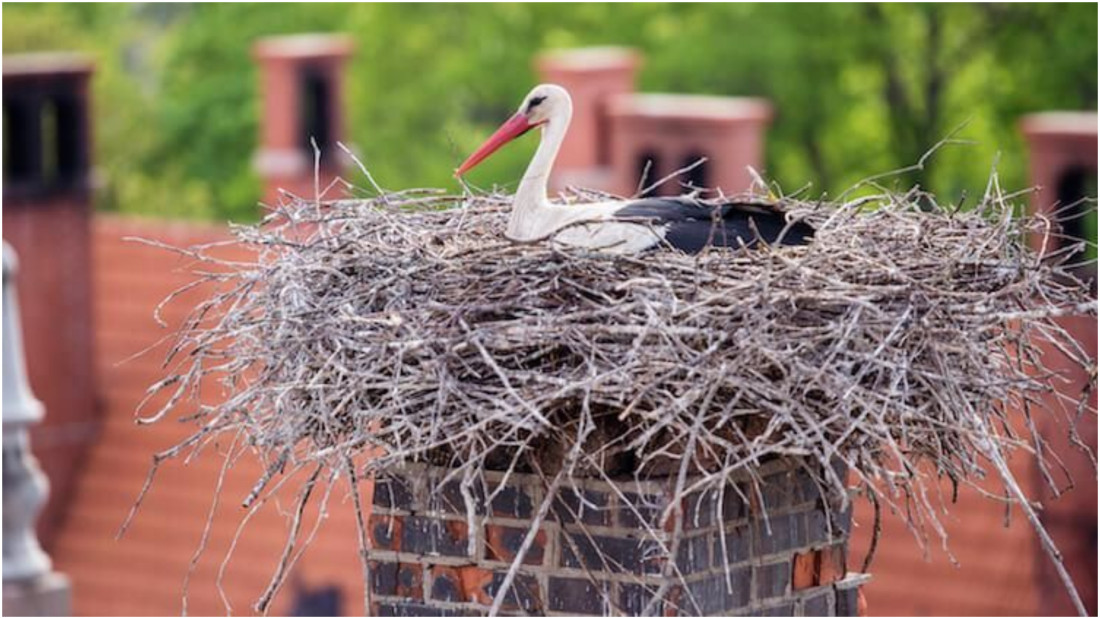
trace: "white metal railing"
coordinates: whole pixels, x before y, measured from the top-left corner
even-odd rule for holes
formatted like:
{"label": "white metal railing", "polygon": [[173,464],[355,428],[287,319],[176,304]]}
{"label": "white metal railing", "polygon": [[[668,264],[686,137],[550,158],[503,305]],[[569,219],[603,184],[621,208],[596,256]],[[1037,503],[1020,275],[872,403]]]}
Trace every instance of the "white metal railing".
{"label": "white metal railing", "polygon": [[21,325],[14,283],[17,261],[13,250],[4,242],[3,247],[3,352],[2,441],[3,553],[2,557],[3,613],[10,616],[71,616],[72,601],[71,585],[67,577],[52,570],[51,560],[43,550],[36,535],[35,523],[48,495],[48,482],[30,448],[28,427],[44,418],[44,406],[33,394],[28,379],[23,351]]}
{"label": "white metal railing", "polygon": [[34,579],[51,572],[51,561],[39,544],[35,531],[35,521],[48,496],[48,481],[30,450],[28,427],[42,419],[44,412],[42,403],[34,396],[27,379],[19,314],[14,287],[14,276],[17,266],[14,252],[8,244],[3,244],[3,393],[2,397],[3,447],[3,541],[2,578],[5,583]]}

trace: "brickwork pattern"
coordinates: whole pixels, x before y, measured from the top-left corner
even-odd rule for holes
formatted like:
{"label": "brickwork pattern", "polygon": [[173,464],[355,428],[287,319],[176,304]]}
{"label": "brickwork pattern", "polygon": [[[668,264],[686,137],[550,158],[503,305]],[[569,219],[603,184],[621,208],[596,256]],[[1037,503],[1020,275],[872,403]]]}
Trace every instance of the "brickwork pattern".
{"label": "brickwork pattern", "polygon": [[[501,607],[507,615],[641,615],[667,576],[672,584],[653,613],[666,616],[689,615],[814,616],[857,615],[858,586],[866,577],[846,573],[846,548],[851,512],[833,513],[824,508],[812,476],[784,462],[764,465],[759,495],[750,490],[747,482],[734,483],[722,490],[687,495],[682,504],[682,531],[674,562],[680,577],[666,575],[672,567],[660,543],[671,541],[674,520],[659,530],[660,515],[672,492],[668,483],[627,481],[615,486],[593,480],[559,491]],[[502,486],[500,477],[487,472],[486,487],[462,487],[458,480],[442,481],[444,469],[411,466],[405,473],[377,479],[369,524],[372,613],[379,616],[485,616],[528,532],[530,523],[544,497],[539,477],[515,474]]]}

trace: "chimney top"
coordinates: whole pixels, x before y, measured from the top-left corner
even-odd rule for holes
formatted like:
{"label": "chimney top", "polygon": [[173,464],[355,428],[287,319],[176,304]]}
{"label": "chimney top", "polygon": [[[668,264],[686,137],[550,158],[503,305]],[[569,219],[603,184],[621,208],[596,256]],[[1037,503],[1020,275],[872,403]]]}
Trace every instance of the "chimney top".
{"label": "chimney top", "polygon": [[727,121],[770,120],[772,116],[772,107],[765,99],[755,98],[696,95],[661,94],[624,94],[613,98],[610,105],[611,115],[637,115],[653,118]]}
{"label": "chimney top", "polygon": [[306,34],[261,38],[255,43],[253,49],[256,58],[263,59],[330,58],[344,57],[352,54],[354,43],[350,36],[341,34],[312,33]]}
{"label": "chimney top", "polygon": [[556,69],[575,70],[598,70],[619,69],[625,67],[636,68],[641,62],[641,54],[632,48],[611,46],[592,47],[549,51],[539,55],[537,59],[537,65],[544,70],[551,67]]}
{"label": "chimney top", "polygon": [[9,55],[3,55],[3,75],[5,79],[24,77],[38,77],[44,75],[86,75],[91,73],[95,67],[91,58],[85,55],[68,52],[38,52]]}
{"label": "chimney top", "polygon": [[1096,112],[1074,111],[1053,111],[1031,114],[1023,117],[1021,121],[1021,127],[1024,134],[1028,136],[1041,135],[1054,135],[1072,137],[1096,137],[1098,133],[1098,116]]}

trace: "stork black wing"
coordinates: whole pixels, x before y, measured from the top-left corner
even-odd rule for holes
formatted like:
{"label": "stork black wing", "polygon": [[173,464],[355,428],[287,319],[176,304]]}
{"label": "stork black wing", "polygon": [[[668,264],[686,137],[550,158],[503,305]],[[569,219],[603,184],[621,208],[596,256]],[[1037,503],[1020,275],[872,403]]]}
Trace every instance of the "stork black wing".
{"label": "stork black wing", "polygon": [[795,245],[809,243],[815,229],[800,220],[787,224],[783,213],[752,204],[733,202],[709,204],[687,197],[658,197],[635,200],[614,213],[617,218],[643,221],[666,230],[664,239],[669,245],[687,253],[697,253],[707,246],[738,248],[742,246],[752,246],[761,240],[769,244]]}

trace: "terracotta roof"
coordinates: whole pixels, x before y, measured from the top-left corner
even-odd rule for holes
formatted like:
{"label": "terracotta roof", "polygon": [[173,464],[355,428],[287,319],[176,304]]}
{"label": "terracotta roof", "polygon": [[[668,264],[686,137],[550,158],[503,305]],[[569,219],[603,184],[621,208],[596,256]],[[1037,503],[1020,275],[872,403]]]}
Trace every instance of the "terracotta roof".
{"label": "terracotta roof", "polygon": [[[188,565],[198,546],[223,460],[215,451],[206,451],[186,466],[174,461],[163,466],[133,525],[120,541],[114,538],[145,478],[153,455],[187,433],[188,427],[170,423],[139,427],[133,422],[135,407],[150,384],[163,376],[159,368],[164,346],[130,362],[118,363],[169,333],[154,322],[151,310],[172,290],[189,279],[179,270],[187,261],[163,251],[121,239],[125,236],[142,236],[184,246],[221,238],[220,230],[99,218],[94,227],[94,290],[97,364],[106,413],[103,434],[88,458],[65,525],[58,536],[53,553],[56,568],[72,577],[75,613],[83,615],[178,615],[181,610],[181,592]],[[297,569],[297,582],[309,588],[335,584],[343,591],[343,612],[361,615],[361,576],[356,551],[354,522],[349,509],[339,508],[347,490],[339,486],[330,499],[335,505]],[[274,508],[265,508],[250,521],[226,570],[223,585],[234,614],[251,614],[250,606],[264,590],[281,553],[287,522]],[[246,457],[227,475],[206,551],[200,559],[190,585],[189,614],[226,614],[214,579],[245,511],[238,505],[259,473],[257,464]],[[273,607],[272,614],[290,612],[294,585],[288,584]],[[186,312],[187,298],[166,310],[166,318],[174,325]]]}

